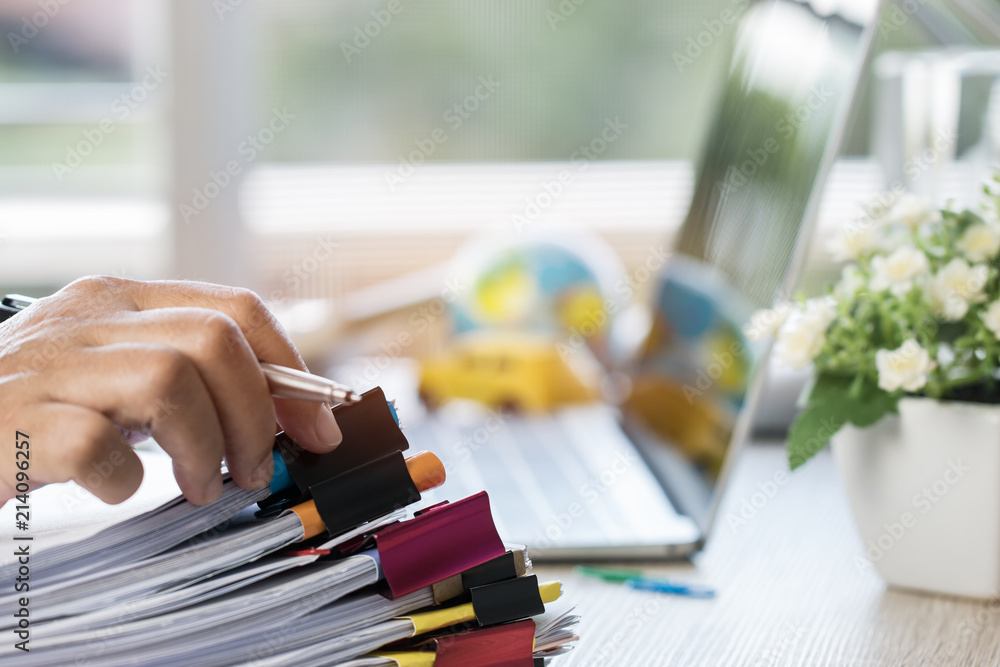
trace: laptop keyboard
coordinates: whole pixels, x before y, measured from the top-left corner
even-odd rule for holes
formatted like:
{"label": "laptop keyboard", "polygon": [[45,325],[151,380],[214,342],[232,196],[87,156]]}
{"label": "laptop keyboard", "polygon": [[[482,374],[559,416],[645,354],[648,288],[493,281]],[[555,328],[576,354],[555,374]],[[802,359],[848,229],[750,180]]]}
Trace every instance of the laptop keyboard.
{"label": "laptop keyboard", "polygon": [[680,544],[696,541],[699,532],[691,520],[677,514],[649,469],[617,424],[615,410],[601,404],[566,408],[552,415],[519,415],[502,414],[471,404],[451,404],[404,429],[413,452],[424,448],[440,456],[448,473],[448,483],[441,489],[424,495],[428,504],[447,498],[461,497],[484,489],[490,494],[497,527],[506,541],[527,544],[536,556],[544,556],[545,549]]}

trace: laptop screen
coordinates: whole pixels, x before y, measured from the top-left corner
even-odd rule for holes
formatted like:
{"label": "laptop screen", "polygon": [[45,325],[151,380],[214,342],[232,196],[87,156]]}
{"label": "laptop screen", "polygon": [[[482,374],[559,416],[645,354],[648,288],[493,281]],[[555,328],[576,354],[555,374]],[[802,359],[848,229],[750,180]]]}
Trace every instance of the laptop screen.
{"label": "laptop screen", "polygon": [[653,306],[653,328],[631,372],[633,390],[625,406],[626,425],[653,470],[680,509],[706,531],[733,452],[746,434],[766,352],[748,341],[743,330],[753,310],[770,305],[788,293],[808,245],[820,189],[841,139],[869,50],[880,3],[876,0],[773,0],[744,5],[715,118],[708,135],[689,212],[675,244],[675,254],[660,277]]}

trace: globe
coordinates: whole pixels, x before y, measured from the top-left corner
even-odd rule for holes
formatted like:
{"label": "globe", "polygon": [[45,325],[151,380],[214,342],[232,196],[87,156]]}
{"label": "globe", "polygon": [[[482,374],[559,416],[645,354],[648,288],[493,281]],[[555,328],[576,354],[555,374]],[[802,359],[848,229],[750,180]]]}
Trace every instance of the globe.
{"label": "globe", "polygon": [[461,334],[476,331],[509,331],[547,335],[575,344],[585,344],[595,350],[604,347],[611,319],[621,304],[615,298],[612,287],[615,277],[625,274],[612,251],[595,237],[576,231],[524,239],[479,239],[460,250],[452,266],[458,284],[464,287],[450,305],[456,333]]}

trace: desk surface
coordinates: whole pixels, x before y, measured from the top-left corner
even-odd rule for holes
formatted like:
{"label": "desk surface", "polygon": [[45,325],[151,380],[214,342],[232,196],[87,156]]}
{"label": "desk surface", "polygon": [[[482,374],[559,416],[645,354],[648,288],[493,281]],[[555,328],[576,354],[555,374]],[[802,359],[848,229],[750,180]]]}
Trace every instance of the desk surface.
{"label": "desk surface", "polygon": [[[691,563],[648,567],[648,572],[710,583],[719,591],[713,600],[696,600],[642,592],[575,576],[570,567],[538,566],[542,579],[560,578],[583,618],[580,627],[581,641],[572,655],[559,659],[558,667],[691,665],[773,667],[788,665],[886,666],[893,665],[1000,665],[1000,603],[936,597],[887,588],[872,568],[855,564],[864,554],[828,451],[789,477],[765,503],[762,496],[751,497],[779,471],[787,471],[782,447],[759,445],[743,453],[707,548]],[[744,523],[726,519],[737,517],[743,501],[760,506]]]}
{"label": "desk surface", "polygon": [[[965,601],[887,589],[872,568],[859,569],[855,558],[864,556],[828,451],[776,486],[772,498],[754,494],[778,473],[787,471],[781,446],[758,446],[746,450],[735,468],[733,482],[706,550],[691,563],[647,566],[648,572],[712,584],[719,592],[714,600],[696,600],[637,591],[576,576],[571,567],[537,566],[541,579],[562,579],[567,597],[582,616],[577,649],[554,662],[552,667],[652,667],[684,665],[772,667],[789,666],[1000,665],[1000,603]],[[123,506],[109,507],[70,485],[48,487],[34,493],[33,526],[37,535],[53,537],[73,525],[90,531],[143,505],[150,507],[177,493],[169,474],[169,460],[162,456],[144,458],[148,477],[138,495]],[[733,522],[745,500],[760,507],[744,521]],[[12,506],[0,509],[0,526],[13,525]],[[3,552],[0,564],[11,559]]]}

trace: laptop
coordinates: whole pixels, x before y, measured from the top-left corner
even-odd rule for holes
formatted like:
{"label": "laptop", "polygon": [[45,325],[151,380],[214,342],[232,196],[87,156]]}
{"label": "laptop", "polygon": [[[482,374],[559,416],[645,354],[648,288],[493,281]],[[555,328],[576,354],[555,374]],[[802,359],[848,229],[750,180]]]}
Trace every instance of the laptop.
{"label": "laptop", "polygon": [[754,310],[771,305],[792,288],[808,247],[823,182],[837,151],[867,63],[880,7],[879,0],[769,0],[750,4],[728,29],[734,30],[732,55],[697,177],[689,212],[676,238],[674,252],[653,289],[653,325],[639,353],[619,372],[631,389],[622,403],[564,407],[551,415],[513,414],[462,404],[450,404],[404,425],[411,447],[439,453],[448,468],[447,496],[458,497],[484,489],[489,493],[500,533],[512,542],[527,545],[535,560],[642,559],[689,556],[704,545],[736,454],[747,436],[768,352],[748,341],[743,329]]}

